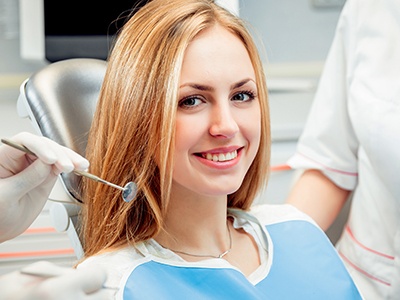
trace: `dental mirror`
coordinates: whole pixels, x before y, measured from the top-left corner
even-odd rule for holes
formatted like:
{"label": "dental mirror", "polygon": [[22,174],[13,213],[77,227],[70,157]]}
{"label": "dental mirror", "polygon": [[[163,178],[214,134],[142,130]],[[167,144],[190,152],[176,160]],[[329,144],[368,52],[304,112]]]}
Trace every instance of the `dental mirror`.
{"label": "dental mirror", "polygon": [[[90,173],[83,171],[74,170],[73,172],[78,175],[86,177],[93,180],[107,185],[117,189],[121,191],[122,199],[128,203],[134,199],[137,193],[137,185],[133,182],[129,182],[123,187],[110,182]],[[7,145],[24,152],[33,156],[37,157],[38,156],[26,147],[22,145],[13,142],[7,139],[1,139],[1,142]]]}

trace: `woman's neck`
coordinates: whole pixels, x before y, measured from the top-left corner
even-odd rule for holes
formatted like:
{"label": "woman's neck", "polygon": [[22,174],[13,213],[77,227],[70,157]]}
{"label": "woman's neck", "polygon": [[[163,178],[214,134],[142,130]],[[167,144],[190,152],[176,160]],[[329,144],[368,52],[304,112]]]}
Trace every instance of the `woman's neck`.
{"label": "woman's neck", "polygon": [[217,197],[203,196],[187,193],[172,193],[170,201],[164,222],[163,230],[154,239],[165,247],[171,249],[193,253],[217,253],[225,251],[229,244],[229,237],[227,227],[227,196]]}

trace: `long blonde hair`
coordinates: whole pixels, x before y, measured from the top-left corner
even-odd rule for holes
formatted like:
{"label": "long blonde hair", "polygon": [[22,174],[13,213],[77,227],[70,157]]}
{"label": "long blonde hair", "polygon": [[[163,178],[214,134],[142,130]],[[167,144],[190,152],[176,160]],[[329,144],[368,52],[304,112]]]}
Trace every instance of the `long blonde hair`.
{"label": "long blonde hair", "polygon": [[85,255],[89,256],[109,248],[115,248],[149,239],[155,236],[161,228],[168,204],[172,180],[175,127],[175,117],[177,108],[179,80],[184,53],[189,43],[199,32],[216,24],[220,25],[238,36],[247,49],[255,71],[257,88],[261,111],[262,135],[258,152],[240,188],[234,194],[228,195],[228,206],[247,210],[261,187],[265,186],[268,177],[270,150],[270,137],[269,112],[265,79],[263,68],[256,46],[241,20],[210,0],[153,0],[136,12],[124,26],[116,41],[109,59],[106,73],[90,133],[86,155],[91,163],[90,171],[112,182],[123,184],[134,180],[138,187],[138,193],[135,199],[129,203],[122,202],[120,193],[113,188],[86,180],[84,187],[84,206],[82,210],[83,238]]}

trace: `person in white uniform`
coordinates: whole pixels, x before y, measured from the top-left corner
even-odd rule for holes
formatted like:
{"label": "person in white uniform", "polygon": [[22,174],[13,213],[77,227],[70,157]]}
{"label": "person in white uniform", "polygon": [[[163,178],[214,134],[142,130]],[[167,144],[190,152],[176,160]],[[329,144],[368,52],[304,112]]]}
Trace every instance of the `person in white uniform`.
{"label": "person in white uniform", "polygon": [[305,170],[289,195],[288,202],[296,206],[308,214],[325,230],[330,226],[347,200],[352,199],[350,215],[337,246],[339,252],[366,299],[398,299],[400,295],[400,184],[398,173],[400,167],[400,2],[396,0],[347,0],[342,10],[334,37],[304,131],[299,140],[296,154],[287,162],[292,168]]}
{"label": "person in white uniform", "polygon": [[332,244],[324,233],[308,216],[289,205],[268,205],[252,206],[254,198],[267,183],[270,147],[270,128],[266,85],[263,66],[253,40],[241,20],[210,0],[153,0],[136,12],[122,28],[111,53],[89,136],[86,154],[91,163],[90,172],[102,175],[112,182],[137,182],[137,196],[129,203],[122,201],[120,193],[104,185],[100,186],[84,181],[83,236],[85,257],[77,269],[103,266],[108,272],[106,285],[120,288],[116,299],[361,299],[361,295]]}
{"label": "person in white uniform", "polygon": [[[58,175],[62,172],[70,172],[74,170],[86,170],[89,165],[88,161],[70,149],[63,147],[51,140],[28,133],[20,133],[9,139],[28,148],[38,156],[36,157],[5,145],[0,145],[0,243],[13,238],[25,231],[38,216],[46,202]],[[41,261],[24,267],[20,270],[0,276],[0,300],[26,300],[93,299],[107,299],[109,293],[101,288],[106,278],[106,273],[99,268],[80,270],[65,267],[61,267],[49,262]],[[36,274],[56,274],[56,277],[48,279],[30,275],[32,272]]]}

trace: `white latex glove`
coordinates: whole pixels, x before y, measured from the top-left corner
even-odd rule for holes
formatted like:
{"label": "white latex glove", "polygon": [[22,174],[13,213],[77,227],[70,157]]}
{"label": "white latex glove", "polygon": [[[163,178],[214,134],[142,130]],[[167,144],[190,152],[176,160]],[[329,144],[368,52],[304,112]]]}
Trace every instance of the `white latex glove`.
{"label": "white latex glove", "polygon": [[10,239],[20,234],[28,228],[42,210],[60,172],[69,173],[75,169],[80,170],[86,170],[89,165],[88,161],[70,149],[64,147],[47,138],[38,136],[28,133],[21,133],[9,139],[25,146],[38,156],[37,158],[6,145],[0,145],[0,242]]}
{"label": "white latex glove", "polygon": [[[57,266],[49,262],[42,261],[35,263],[24,268],[20,271],[16,271],[2,276],[0,276],[0,300],[95,300],[111,299],[115,293],[116,290],[104,289],[103,285],[106,279],[106,273],[101,269],[96,268],[80,269],[75,269]],[[33,275],[28,275],[29,273],[38,274],[49,275],[50,279]]]}

